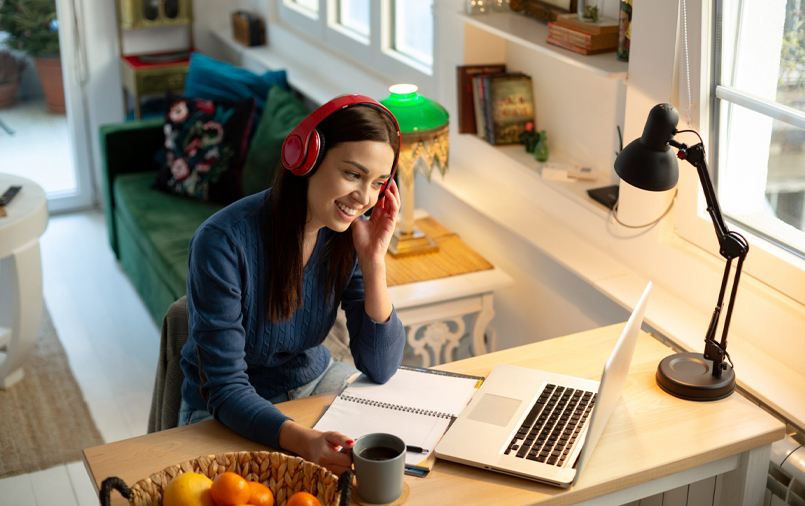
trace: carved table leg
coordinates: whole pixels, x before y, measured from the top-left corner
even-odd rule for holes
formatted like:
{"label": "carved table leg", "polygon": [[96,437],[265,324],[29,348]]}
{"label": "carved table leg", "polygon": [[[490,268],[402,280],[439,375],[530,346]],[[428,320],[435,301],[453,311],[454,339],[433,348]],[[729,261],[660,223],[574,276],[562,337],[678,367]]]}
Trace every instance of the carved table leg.
{"label": "carved table leg", "polygon": [[0,260],[0,337],[2,337],[3,329],[10,330],[5,352],[0,354],[0,389],[6,389],[23,378],[22,365],[36,342],[41,321],[43,308],[41,260],[38,240],[35,240],[15,251],[8,257]]}

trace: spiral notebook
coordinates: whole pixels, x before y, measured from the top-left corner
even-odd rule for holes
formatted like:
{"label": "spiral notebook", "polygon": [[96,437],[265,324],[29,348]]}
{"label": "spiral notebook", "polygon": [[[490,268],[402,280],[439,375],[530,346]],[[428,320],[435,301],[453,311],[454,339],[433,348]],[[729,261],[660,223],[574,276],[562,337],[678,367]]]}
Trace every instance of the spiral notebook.
{"label": "spiral notebook", "polygon": [[429,369],[401,366],[392,378],[385,384],[375,384],[363,374],[337,397],[313,428],[324,431],[338,431],[354,439],[370,433],[381,432],[397,435],[408,445],[429,450],[429,454],[406,452],[406,474],[425,476],[435,464],[435,446],[455,419],[469,402],[483,381],[484,377],[464,375]]}

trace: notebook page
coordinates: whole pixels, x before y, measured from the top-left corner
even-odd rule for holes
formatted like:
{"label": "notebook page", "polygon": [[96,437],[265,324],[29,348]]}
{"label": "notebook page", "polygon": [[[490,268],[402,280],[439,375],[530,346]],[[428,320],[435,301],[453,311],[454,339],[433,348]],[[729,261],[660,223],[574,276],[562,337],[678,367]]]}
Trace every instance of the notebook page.
{"label": "notebook page", "polygon": [[382,385],[374,383],[363,374],[348,387],[344,394],[385,403],[458,416],[471,399],[480,384],[477,378],[454,376],[412,369],[400,368],[388,382]]}
{"label": "notebook page", "polygon": [[[432,452],[449,425],[451,419],[420,415],[390,408],[357,403],[338,396],[313,428],[323,431],[337,431],[353,439],[369,434],[379,432],[392,434],[397,436],[410,446],[418,446]],[[417,465],[426,459],[428,455],[406,452],[406,465]]]}

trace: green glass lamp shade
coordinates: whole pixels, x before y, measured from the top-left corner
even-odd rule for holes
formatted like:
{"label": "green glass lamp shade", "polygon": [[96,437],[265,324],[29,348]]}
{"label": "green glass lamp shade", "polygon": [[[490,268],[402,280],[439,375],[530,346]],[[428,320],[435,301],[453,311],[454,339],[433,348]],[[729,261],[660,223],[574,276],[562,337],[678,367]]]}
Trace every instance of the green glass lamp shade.
{"label": "green glass lamp shade", "polygon": [[379,102],[390,110],[397,120],[402,134],[423,133],[444,127],[449,122],[449,114],[441,105],[416,93],[418,88],[414,85],[402,84],[389,87],[390,96]]}
{"label": "green glass lamp shade", "polygon": [[640,189],[651,191],[665,191],[674,187],[678,180],[678,165],[677,158],[668,142],[673,139],[678,121],[678,114],[675,108],[669,104],[659,104],[652,108],[643,131],[643,135],[626,146],[616,158],[614,166],[616,173],[627,183]]}

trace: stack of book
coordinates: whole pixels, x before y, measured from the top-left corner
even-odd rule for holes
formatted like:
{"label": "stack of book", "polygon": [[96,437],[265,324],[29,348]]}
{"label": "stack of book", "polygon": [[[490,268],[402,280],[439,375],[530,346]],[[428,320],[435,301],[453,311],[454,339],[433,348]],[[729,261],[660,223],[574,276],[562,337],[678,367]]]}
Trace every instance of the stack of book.
{"label": "stack of book", "polygon": [[597,22],[593,23],[584,22],[579,20],[577,14],[562,14],[557,16],[556,21],[549,23],[547,42],[584,55],[598,54],[617,50],[618,42],[618,20],[609,18],[603,18]]}
{"label": "stack of book", "polygon": [[533,87],[531,77],[521,73],[507,73],[504,64],[492,65],[458,66],[459,129],[460,133],[475,133],[493,145],[521,143],[526,122],[534,122],[535,117],[532,91]]}

